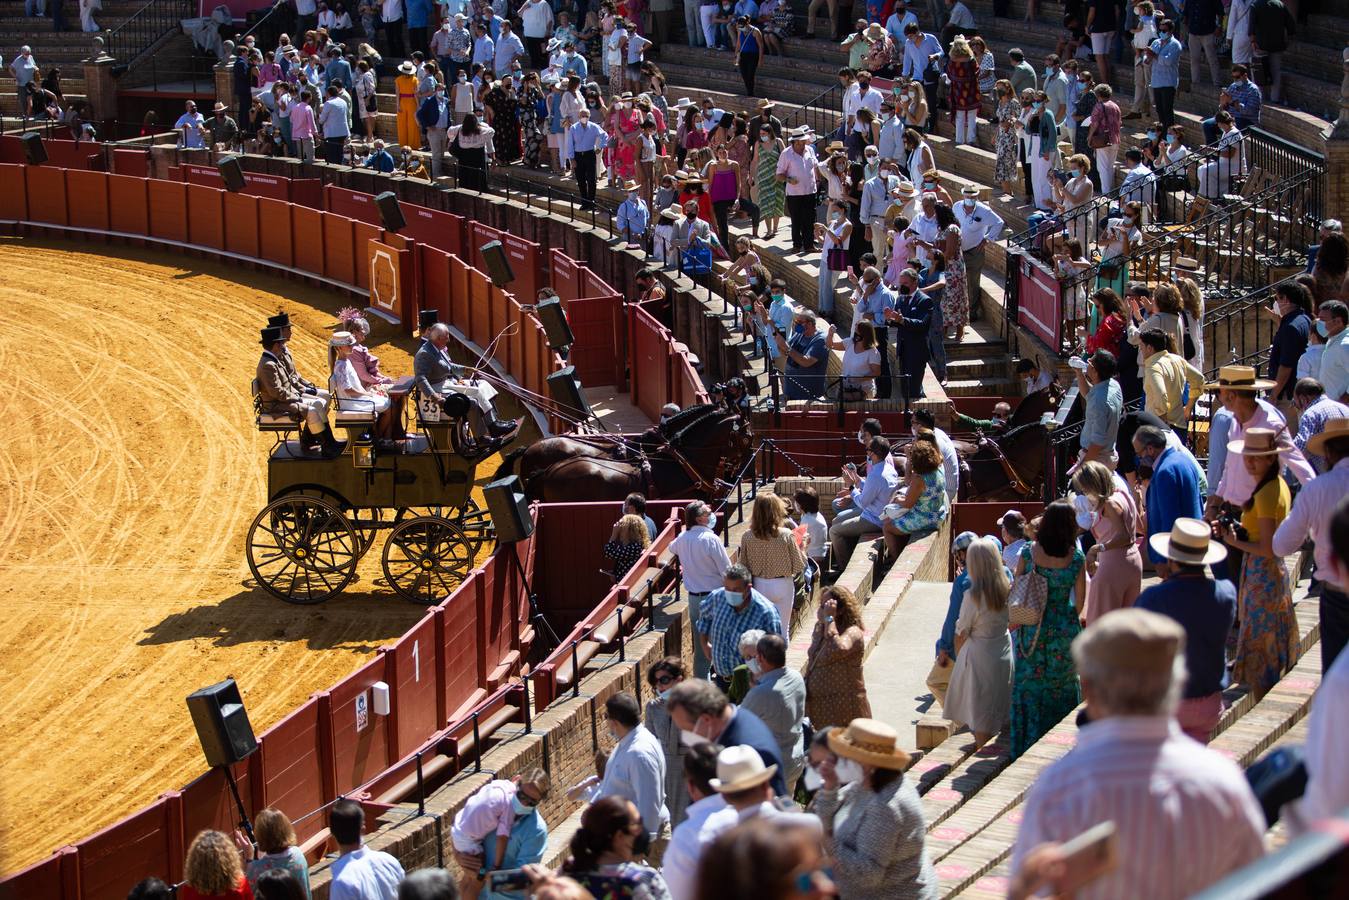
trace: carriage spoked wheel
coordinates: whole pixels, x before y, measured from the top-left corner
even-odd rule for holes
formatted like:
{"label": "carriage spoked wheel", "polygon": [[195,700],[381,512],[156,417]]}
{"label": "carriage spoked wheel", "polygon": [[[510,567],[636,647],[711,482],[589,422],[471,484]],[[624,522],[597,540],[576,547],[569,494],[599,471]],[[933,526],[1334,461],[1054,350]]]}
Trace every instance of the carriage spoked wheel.
{"label": "carriage spoked wheel", "polygon": [[484,546],[495,540],[495,531],[488,511],[480,507],[474,499],[469,497],[463,507],[440,506],[408,507],[400,509],[395,517],[395,524],[419,516],[428,516],[447,519],[455,523],[472,545],[475,560]]}
{"label": "carriage spoked wheel", "polygon": [[362,553],[360,536],[349,520],[337,506],[322,498],[289,494],[270,503],[255,518],[248,532],[246,546],[249,568],[259,585],[281,600],[298,604],[313,604],[321,602],[341,591],[354,577],[357,563]]}
{"label": "carriage spoked wheel", "polygon": [[394,527],[385,545],[382,562],[384,573],[389,585],[401,596],[411,601],[431,605],[439,602],[455,590],[468,576],[474,564],[474,545],[454,522],[440,516],[418,516],[401,522]]}

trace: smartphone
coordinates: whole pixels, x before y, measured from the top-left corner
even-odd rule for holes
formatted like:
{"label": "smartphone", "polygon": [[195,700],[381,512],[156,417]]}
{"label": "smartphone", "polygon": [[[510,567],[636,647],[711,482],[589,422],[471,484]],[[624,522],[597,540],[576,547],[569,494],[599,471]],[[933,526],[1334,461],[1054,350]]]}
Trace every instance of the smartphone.
{"label": "smartphone", "polygon": [[855,473],[857,470],[856,464],[852,462],[845,463],[845,468]]}
{"label": "smartphone", "polygon": [[1117,829],[1114,821],[1106,821],[1089,829],[1064,843],[1060,847],[1064,865],[1064,876],[1056,886],[1059,893],[1071,895],[1097,878],[1114,870],[1118,864]]}
{"label": "smartphone", "polygon": [[529,878],[522,868],[500,870],[488,873],[489,886],[493,891],[506,890],[517,890],[527,888],[530,883]]}

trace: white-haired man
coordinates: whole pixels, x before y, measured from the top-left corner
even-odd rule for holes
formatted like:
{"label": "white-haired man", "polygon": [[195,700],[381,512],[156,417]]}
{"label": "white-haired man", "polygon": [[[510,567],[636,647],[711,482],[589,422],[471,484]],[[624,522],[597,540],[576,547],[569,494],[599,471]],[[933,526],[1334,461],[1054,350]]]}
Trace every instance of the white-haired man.
{"label": "white-haired man", "polygon": [[1116,824],[1118,866],[1075,893],[1078,898],[1117,897],[1177,898],[1190,896],[1263,855],[1264,815],[1240,768],[1230,760],[1185,736],[1174,716],[1186,676],[1185,629],[1171,617],[1133,607],[1107,613],[1073,640],[1072,650],[1090,723],[1082,728],[1074,749],[1043,771],[1030,790],[1013,854],[1011,897],[1028,897],[1045,885],[1044,870],[1054,868],[1056,845],[1108,820]]}
{"label": "white-haired man", "polygon": [[[439,402],[444,411],[455,417],[467,414],[476,439],[494,444],[498,447],[516,434],[522,420],[502,421],[498,419],[492,401],[497,392],[489,383],[473,380],[473,375],[451,361],[447,349],[450,337],[449,328],[443,323],[435,323],[426,330],[423,343],[414,358],[414,371],[417,387],[423,399],[430,398]],[[471,403],[454,399],[461,396]]]}
{"label": "white-haired man", "polygon": [[926,265],[930,261],[932,251],[940,235],[940,229],[937,222],[936,213],[938,198],[934,191],[925,191],[920,195],[921,212],[912,219],[909,230],[916,237],[915,243],[918,259]]}

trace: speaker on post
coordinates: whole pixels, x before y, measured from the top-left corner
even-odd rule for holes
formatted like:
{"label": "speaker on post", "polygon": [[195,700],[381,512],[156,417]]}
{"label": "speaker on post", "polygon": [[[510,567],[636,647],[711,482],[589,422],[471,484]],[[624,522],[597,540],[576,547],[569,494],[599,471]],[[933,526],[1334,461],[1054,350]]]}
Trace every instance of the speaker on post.
{"label": "speaker on post", "polygon": [[26,162],[31,165],[38,165],[49,161],[40,132],[26,132],[20,136],[26,158]]}
{"label": "speaker on post", "polygon": [[503,247],[500,241],[492,241],[480,247],[487,273],[495,286],[503,287],[513,282],[515,278],[513,271]]}
{"label": "speaker on post", "polygon": [[240,160],[235,156],[225,156],[218,160],[217,167],[227,190],[231,192],[239,192],[244,190],[246,184]]}
{"label": "speaker on post", "polygon": [[511,475],[486,484],[483,491],[498,543],[514,543],[528,538],[533,533],[534,525],[529,509],[529,502],[524,494],[518,476]]}
{"label": "speaker on post", "polygon": [[395,233],[406,227],[406,221],[402,212],[400,203],[396,194],[391,191],[386,191],[375,196],[374,200],[377,206],[383,228],[388,231]]}
{"label": "speaker on post", "polygon": [[537,316],[545,330],[549,347],[555,351],[572,345],[575,339],[566,317],[561,301],[557,298],[553,298],[538,303],[535,309]]}
{"label": "speaker on post", "polygon": [[576,376],[574,366],[568,366],[550,375],[547,379],[550,396],[554,402],[565,408],[566,412],[583,420],[591,419],[594,415],[583,395],[581,385]]}
{"label": "speaker on post", "polygon": [[211,686],[198,690],[187,697],[187,704],[208,764],[212,767],[233,765],[252,754],[258,748],[240,693],[234,680],[231,678]]}

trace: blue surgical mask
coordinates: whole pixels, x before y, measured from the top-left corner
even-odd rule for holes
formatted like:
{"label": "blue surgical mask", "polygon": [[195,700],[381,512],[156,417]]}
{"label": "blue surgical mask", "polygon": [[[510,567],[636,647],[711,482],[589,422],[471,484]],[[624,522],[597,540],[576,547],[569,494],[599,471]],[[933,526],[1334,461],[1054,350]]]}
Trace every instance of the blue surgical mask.
{"label": "blue surgical mask", "polygon": [[1170,144],[1178,144],[1180,139],[1178,135],[1172,134],[1167,135],[1167,142]]}
{"label": "blue surgical mask", "polygon": [[784,298],[785,295],[781,292],[775,292],[771,294],[771,299],[775,302],[781,302]]}
{"label": "blue surgical mask", "polygon": [[527,815],[534,811],[534,807],[524,804],[518,796],[512,797],[512,805],[515,815],[520,816]]}
{"label": "blue surgical mask", "polygon": [[728,604],[734,608],[739,608],[745,603],[745,592],[736,592],[728,590],[724,590],[724,595]]}
{"label": "blue surgical mask", "polygon": [[1323,339],[1329,336],[1327,327],[1325,321],[1318,319],[1316,322],[1316,328],[1317,332]]}
{"label": "blue surgical mask", "polygon": [[1148,141],[1153,141],[1157,140],[1158,134],[1155,130],[1150,130],[1146,133]]}
{"label": "blue surgical mask", "polygon": [[1043,73],[1046,78],[1053,78],[1055,70],[1051,67],[1046,67]]}

